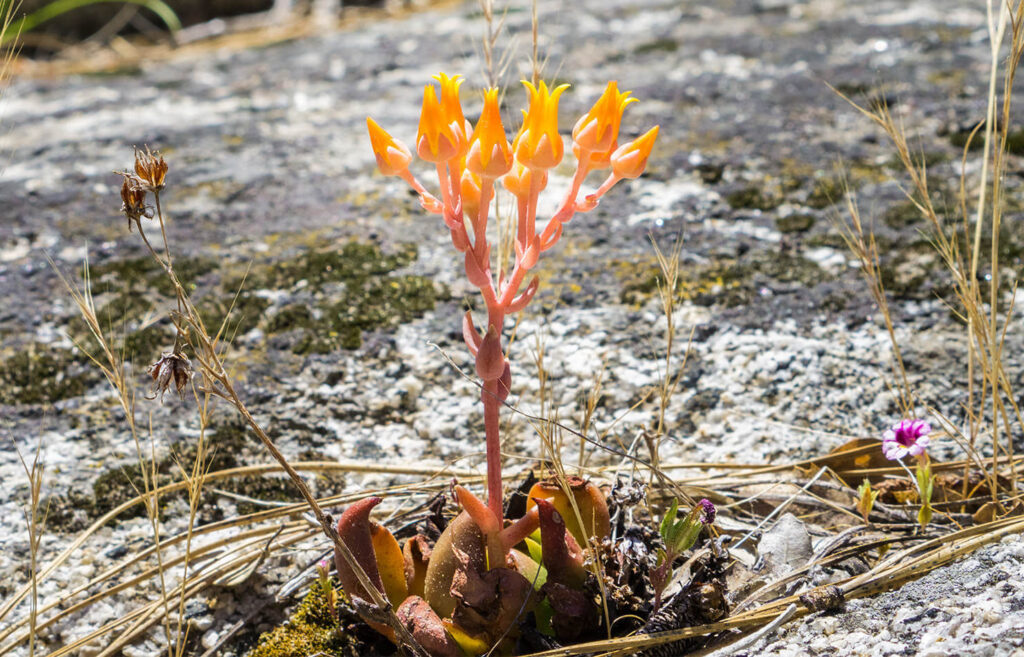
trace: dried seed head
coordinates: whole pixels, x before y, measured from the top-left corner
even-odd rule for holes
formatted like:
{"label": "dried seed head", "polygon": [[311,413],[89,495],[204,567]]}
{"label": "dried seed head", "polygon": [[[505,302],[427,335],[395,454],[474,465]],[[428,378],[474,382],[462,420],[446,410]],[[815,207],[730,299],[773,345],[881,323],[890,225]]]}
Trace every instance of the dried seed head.
{"label": "dried seed head", "polygon": [[125,214],[129,222],[129,229],[131,229],[133,222],[138,222],[141,217],[151,218],[153,214],[152,208],[145,205],[146,195],[146,191],[139,187],[131,176],[122,174],[124,178],[121,189],[121,193],[122,203],[121,212]]}
{"label": "dried seed head", "polygon": [[148,191],[157,192],[163,189],[165,185],[164,179],[169,167],[159,152],[152,153],[147,145],[144,152],[136,148],[134,168],[137,177],[141,184],[142,188]]}
{"label": "dried seed head", "polygon": [[193,377],[193,371],[189,359],[178,350],[168,353],[163,353],[158,361],[149,367],[147,371],[153,379],[153,396],[149,399],[155,399],[158,394],[162,402],[163,396],[173,385],[180,398],[184,398],[184,389]]}

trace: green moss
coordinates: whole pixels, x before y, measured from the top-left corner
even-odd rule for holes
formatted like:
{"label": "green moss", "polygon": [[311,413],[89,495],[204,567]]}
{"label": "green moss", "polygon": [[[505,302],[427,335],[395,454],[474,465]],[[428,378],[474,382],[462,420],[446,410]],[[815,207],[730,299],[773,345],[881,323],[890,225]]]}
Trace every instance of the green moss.
{"label": "green moss", "polygon": [[220,331],[222,324],[227,320],[223,335],[230,339],[236,336],[241,335],[258,326],[270,304],[269,300],[250,292],[241,292],[237,296],[231,295],[211,296],[200,300],[198,307],[200,315],[207,330],[212,334]]}
{"label": "green moss", "polygon": [[857,100],[857,97],[864,97],[871,93],[872,89],[871,85],[860,82],[841,82],[834,85],[835,90],[853,100]]}
{"label": "green moss", "polygon": [[[115,349],[124,356],[125,360],[145,365],[155,360],[162,350],[169,348],[174,339],[166,323],[150,323],[156,316],[156,305],[139,290],[125,290],[97,308],[96,316],[107,339],[111,341]],[[80,317],[75,317],[67,324],[67,332],[76,343],[100,358],[99,350],[88,324]]]}
{"label": "green moss", "polygon": [[[928,169],[951,160],[951,156],[948,152],[942,151],[926,151],[924,152],[918,152],[913,154],[913,161],[919,165],[923,164]],[[886,167],[901,173],[904,171],[905,167],[901,159],[898,155],[893,155],[886,163]]]}
{"label": "green moss", "polygon": [[143,367],[147,367],[158,359],[162,352],[171,350],[174,340],[173,334],[167,328],[153,325],[128,333],[121,342],[122,351],[127,359]]}
{"label": "green moss", "polygon": [[[949,142],[956,147],[962,149],[967,145],[969,137],[971,138],[969,150],[973,152],[981,149],[984,144],[984,127],[975,132],[973,138],[970,137],[975,126],[971,126],[966,128],[950,132],[948,136]],[[1008,131],[1006,139],[1006,150],[1010,153],[1017,155],[1024,155],[1024,128],[1018,128]]]}
{"label": "green moss", "polygon": [[[725,259],[702,266],[681,269],[676,288],[677,298],[703,306],[718,305],[730,307],[752,303],[760,298],[760,291],[766,282],[797,283],[810,287],[830,278],[817,264],[799,256],[763,251],[745,256],[739,260]],[[663,273],[652,259],[644,263],[629,262],[616,263],[623,285],[619,301],[629,305],[642,304],[656,292]]]}
{"label": "green moss", "polygon": [[1024,154],[1024,128],[1013,130],[1007,134],[1006,145],[1007,151],[1015,155],[1020,155]]}
{"label": "green moss", "polygon": [[[107,261],[90,267],[94,296],[100,299],[114,295],[97,307],[96,315],[107,337],[113,339],[115,349],[123,353],[126,359],[145,364],[154,360],[173,343],[173,335],[168,322],[151,323],[154,318],[163,319],[162,304],[157,302],[158,297],[172,298],[174,293],[172,284],[159,264],[148,256]],[[175,261],[175,271],[188,291],[196,288],[194,281],[216,268],[216,261],[208,258],[182,258]],[[68,333],[77,343],[88,349],[92,349],[95,341],[88,326],[82,318],[76,317],[68,323]]]}
{"label": "green moss", "polygon": [[303,304],[289,304],[277,312],[268,320],[267,327],[268,332],[272,333],[280,333],[301,328],[308,328],[314,325],[314,321],[312,313],[309,307]]}
{"label": "green moss", "polygon": [[639,55],[658,52],[674,52],[679,49],[679,44],[676,40],[669,38],[659,38],[654,40],[641,44],[634,48],[634,53]]}
{"label": "green moss", "polygon": [[74,373],[74,365],[83,365],[82,359],[71,350],[55,348],[34,342],[25,349],[16,352],[0,361],[0,404],[32,404],[51,403],[83,394],[91,382],[88,370]]}
{"label": "green moss", "polygon": [[[175,274],[187,292],[195,290],[197,286],[196,282],[204,275],[215,270],[218,265],[216,260],[204,257],[179,257],[172,262]],[[155,275],[151,275],[146,282],[162,294],[169,297],[174,297],[175,293],[173,285],[161,268]]]}
{"label": "green moss", "polygon": [[312,655],[322,655],[326,657],[347,657],[351,655],[366,654],[365,648],[360,641],[344,629],[338,619],[343,618],[344,606],[336,604],[339,596],[333,595],[317,582],[311,588],[291,618],[279,627],[262,635],[256,647],[250,652],[248,657],[308,657]]}
{"label": "green moss", "polygon": [[727,194],[725,198],[726,202],[734,209],[755,209],[765,211],[773,209],[781,205],[782,199],[772,195],[766,194],[762,188],[755,186],[750,186]]}
{"label": "green moss", "polygon": [[439,288],[428,278],[410,275],[393,276],[394,270],[407,265],[416,258],[415,245],[404,245],[395,254],[384,254],[377,245],[355,242],[350,242],[337,251],[310,251],[291,261],[254,269],[250,274],[248,285],[289,288],[302,279],[316,291],[329,284],[344,284],[314,304],[314,308],[301,304],[289,304],[269,318],[265,326],[269,334],[277,334],[297,330],[303,331],[291,350],[298,354],[325,354],[339,348],[354,349],[361,346],[363,332],[397,325],[415,318],[434,308],[438,300],[447,296],[447,291]]}
{"label": "green moss", "polygon": [[[1024,127],[1008,131],[1006,141],[1006,148],[1008,152],[1016,155],[1020,155],[1024,154]],[[949,141],[952,145],[961,149],[966,146],[973,130],[974,126],[950,132],[948,136]],[[970,142],[969,150],[973,152],[981,149],[984,144],[984,129],[983,128],[975,132],[973,137]]]}
{"label": "green moss", "polygon": [[[326,284],[365,280],[370,277],[385,275],[414,261],[418,250],[413,243],[402,245],[394,254],[386,254],[375,244],[351,241],[338,250],[309,250],[294,258],[290,258],[262,267],[254,267],[245,281],[244,288],[286,289],[303,279],[314,289],[320,289]],[[232,293],[243,286],[241,279],[225,280],[224,290]]]}
{"label": "green moss", "polygon": [[115,280],[123,284],[130,284],[134,282],[140,282],[150,275],[159,270],[159,265],[150,256],[141,256],[143,257],[117,259],[95,264],[91,264],[89,268],[90,274],[94,282],[103,282]]}
{"label": "green moss", "polygon": [[815,216],[808,214],[795,214],[784,217],[780,217],[776,219],[776,226],[780,232],[785,233],[803,232],[809,230],[815,224]]}
{"label": "green moss", "polygon": [[[136,497],[144,488],[143,469],[135,462],[106,470],[97,477],[92,486],[92,495],[77,501],[92,520]],[[233,468],[243,464],[241,458],[246,450],[256,448],[256,441],[250,437],[247,428],[237,422],[232,421],[219,426],[208,433],[204,454],[210,472]],[[278,476],[247,475],[219,481],[216,488],[262,501],[296,501],[298,495],[290,481]],[[155,461],[156,486],[161,486],[181,480],[180,464],[187,469],[195,462],[198,449],[197,442],[188,442]],[[265,508],[255,503],[240,501],[237,505],[237,513],[244,514]],[[144,506],[140,504],[121,514],[118,519],[137,517],[145,514]],[[162,497],[161,501],[164,505],[173,500],[186,499],[183,491]],[[207,492],[202,507],[211,509],[216,507],[213,493]],[[148,459],[145,464],[146,472],[153,473],[153,462]],[[316,460],[319,454],[307,454],[303,458]]]}
{"label": "green moss", "polygon": [[823,209],[831,206],[843,198],[846,191],[846,184],[842,179],[835,177],[823,177],[817,179],[807,197],[806,203],[809,207],[817,209]]}
{"label": "green moss", "polygon": [[138,64],[126,64],[98,70],[83,71],[78,74],[88,78],[103,79],[125,77],[140,77],[145,74],[143,70]]}
{"label": "green moss", "polygon": [[883,215],[883,222],[890,227],[898,229],[907,227],[915,224],[919,222],[924,218],[921,212],[913,202],[908,200],[892,206],[887,209]]}
{"label": "green moss", "polygon": [[[140,257],[114,260],[90,266],[90,273],[94,281],[103,283],[94,290],[100,293],[110,288],[116,291],[133,290],[140,291],[155,290],[166,296],[174,296],[173,286],[163,269],[151,256]],[[204,275],[216,269],[218,262],[212,258],[200,257],[180,257],[173,261],[174,271],[182,285],[188,290],[196,289],[195,282]]]}
{"label": "green moss", "polygon": [[887,292],[896,299],[910,299],[923,300],[937,297],[950,298],[954,291],[951,274],[944,268],[937,253],[928,244],[913,248],[905,248],[881,264],[879,270],[882,283]]}

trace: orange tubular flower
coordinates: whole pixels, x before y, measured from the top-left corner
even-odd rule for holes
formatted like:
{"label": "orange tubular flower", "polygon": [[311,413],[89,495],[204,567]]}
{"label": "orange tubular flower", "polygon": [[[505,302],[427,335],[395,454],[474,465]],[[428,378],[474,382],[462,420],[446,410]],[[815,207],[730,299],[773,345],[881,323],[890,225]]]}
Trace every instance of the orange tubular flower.
{"label": "orange tubular flower", "polygon": [[461,75],[450,77],[443,73],[433,76],[441,85],[441,96],[440,101],[445,119],[464,144],[466,136],[466,121],[461,106],[459,95],[459,88],[464,81]]}
{"label": "orange tubular flower", "polygon": [[626,106],[637,99],[628,97],[631,92],[618,93],[616,81],[610,81],[602,95],[594,105],[574,126],[572,136],[576,146],[584,153],[609,153],[614,150],[623,113]]}
{"label": "orange tubular flower", "polygon": [[367,124],[373,151],[381,173],[387,176],[400,174],[408,168],[412,160],[412,155],[407,146],[393,137],[371,118],[367,116]]}
{"label": "orange tubular flower", "polygon": [[529,111],[525,113],[523,125],[513,144],[516,159],[525,166],[534,169],[549,169],[558,165],[564,154],[564,146],[557,127],[559,95],[570,85],[563,84],[550,91],[542,80],[537,88],[529,82],[523,81],[530,95]]}
{"label": "orange tubular flower", "polygon": [[427,84],[425,88],[416,144],[417,153],[423,160],[434,163],[444,163],[460,156],[464,142],[454,130],[451,125],[455,119],[448,117],[442,104],[438,99],[433,85]]}
{"label": "orange tubular flower", "polygon": [[620,178],[637,178],[643,173],[658,133],[659,126],[656,126],[630,143],[618,148],[611,156],[611,164],[614,175]]}
{"label": "orange tubular flower", "polygon": [[466,169],[483,178],[496,178],[505,174],[512,168],[513,156],[501,120],[498,104],[498,89],[489,89],[486,94],[482,113],[469,142],[469,148],[466,160]]}

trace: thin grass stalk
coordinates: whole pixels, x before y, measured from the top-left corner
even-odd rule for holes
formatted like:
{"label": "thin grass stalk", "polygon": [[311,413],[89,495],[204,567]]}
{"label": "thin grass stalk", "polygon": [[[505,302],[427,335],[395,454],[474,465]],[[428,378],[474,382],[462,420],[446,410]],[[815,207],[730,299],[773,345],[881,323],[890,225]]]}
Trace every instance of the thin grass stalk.
{"label": "thin grass stalk", "polygon": [[[166,597],[167,588],[162,565],[162,553],[159,549],[160,539],[159,497],[150,494],[155,486],[156,475],[155,466],[156,461],[154,453],[148,465],[143,453],[136,416],[135,392],[129,369],[124,360],[124,354],[117,351],[107,337],[99,321],[91,293],[90,279],[86,263],[83,276],[84,286],[81,292],[69,289],[101,352],[97,357],[86,351],[89,358],[98,366],[116,395],[120,406],[125,415],[141,475],[145,500],[145,510],[157,550],[156,555],[161,567],[159,574],[160,586]],[[169,625],[165,623],[164,629],[170,657],[173,643]],[[150,443],[151,453],[155,450],[155,438],[150,430]],[[129,480],[134,488],[135,483]]]}
{"label": "thin grass stalk", "polygon": [[[395,632],[397,637],[416,655],[426,655],[404,625],[400,622],[390,604],[383,595],[372,583],[348,547],[340,538],[332,518],[325,513],[303,480],[252,415],[234,387],[232,379],[227,373],[218,346],[227,318],[214,338],[210,336],[197,310],[169,264],[162,261],[145,237],[141,222],[136,222],[143,240],[153,257],[163,268],[175,291],[180,313],[175,320],[179,334],[187,333],[204,379],[211,386],[203,390],[222,398],[233,406],[266,449],[285,471],[316,518],[324,533],[331,541],[343,559],[353,571],[361,585],[371,598],[370,602],[380,610],[384,620]],[[165,224],[161,218],[161,229]],[[189,330],[183,331],[185,324]]]}
{"label": "thin grass stalk", "polygon": [[[162,599],[153,601],[98,629],[73,644],[66,646],[50,654],[49,657],[62,657],[66,654],[75,654],[76,650],[102,637],[124,624],[125,619],[133,621],[132,626],[123,632],[106,646],[96,657],[107,657],[114,654],[155,624],[161,621],[160,613],[166,600]],[[214,585],[216,578],[204,573],[200,573],[189,577],[183,577],[181,582],[168,594],[176,597],[191,598],[199,592]],[[306,533],[302,532],[293,536],[277,537],[278,548],[288,547],[306,538]],[[250,553],[239,555],[225,562],[224,569],[236,568],[245,564],[247,559],[251,558],[252,549]],[[262,552],[264,548],[260,547],[256,552]]]}
{"label": "thin grass stalk", "polygon": [[31,466],[27,462],[15,442],[14,447],[29,485],[29,500],[23,512],[29,543],[29,571],[31,591],[29,618],[29,657],[34,657],[38,632],[38,606],[39,602],[38,589],[38,555],[46,521],[46,512],[40,515],[41,496],[44,467],[41,457],[43,443],[41,436],[35,448]]}
{"label": "thin grass stalk", "polygon": [[[108,586],[84,599],[61,609],[55,614],[39,622],[37,629],[42,630],[96,603],[150,580],[156,576],[158,567],[151,567],[134,576],[119,581],[115,584],[109,585],[112,580],[138,559],[134,559],[130,562],[113,567],[65,596],[41,608],[39,612],[43,614],[55,608],[60,607],[84,592],[104,584]],[[207,545],[195,548],[190,557],[193,562],[209,553],[218,551],[227,546],[244,545],[246,540],[264,538],[277,530],[272,527],[262,527],[241,532]],[[21,634],[14,636],[9,644],[0,646],[0,654],[12,649],[30,638],[27,630]],[[297,521],[286,526],[288,530],[305,528],[308,538],[319,533],[305,522]],[[186,557],[182,555],[166,560],[165,564],[166,568],[175,568],[186,561]],[[14,625],[9,630],[16,630],[19,625]]]}
{"label": "thin grass stalk", "polygon": [[[147,495],[140,495],[119,505],[99,518],[79,534],[71,544],[39,571],[38,581],[43,581],[70,558],[90,537],[120,515],[138,504],[145,504]],[[364,464],[341,464],[333,462],[295,462],[294,466],[298,471],[313,472],[387,472],[392,474],[441,475],[419,468],[406,468],[390,466],[371,466]],[[241,517],[222,520],[196,529],[193,535],[203,535],[232,527],[284,517],[300,512],[306,507],[306,503],[296,503],[288,506],[261,511]],[[239,467],[208,473],[204,480],[209,481],[278,472],[282,470],[278,463]],[[425,491],[436,492],[444,489],[449,482],[438,480],[433,486],[420,483],[396,485],[381,491],[367,491],[393,494],[405,491]],[[0,607],[0,618],[4,617],[31,593],[30,587],[25,585]],[[333,505],[349,503],[365,495],[350,493],[322,498],[318,501],[323,505]],[[164,496],[185,490],[188,482],[178,481],[153,490],[151,495]],[[127,562],[106,571],[112,577],[118,570],[146,557],[157,548],[151,546]],[[164,540],[162,547],[166,548],[186,540],[183,533]],[[17,622],[0,631],[0,641],[4,640],[21,626]],[[473,481],[480,478],[467,471],[455,471],[450,473],[466,481]],[[44,613],[62,603],[58,599],[39,610]],[[69,593],[68,599],[81,594],[89,584]]]}

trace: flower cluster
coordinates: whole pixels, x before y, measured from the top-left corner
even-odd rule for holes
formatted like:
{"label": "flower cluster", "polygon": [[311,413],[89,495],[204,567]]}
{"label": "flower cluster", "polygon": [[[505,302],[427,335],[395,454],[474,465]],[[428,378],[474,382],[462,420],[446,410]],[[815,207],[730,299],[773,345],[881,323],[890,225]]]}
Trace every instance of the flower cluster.
{"label": "flower cluster", "polygon": [[[367,498],[345,509],[336,531],[372,584],[396,609],[398,619],[431,657],[450,657],[509,651],[515,642],[520,618],[544,603],[538,630],[569,641],[596,623],[597,611],[592,592],[597,583],[584,564],[588,548],[610,536],[610,517],[603,493],[589,481],[573,478],[538,483],[529,491],[526,515],[506,524],[503,511],[499,426],[499,409],[509,393],[512,372],[500,339],[506,316],[524,309],[538,290],[538,277],[524,282],[542,253],[556,245],[573,214],[591,210],[616,182],[642,174],[658,133],[657,127],[623,146],[617,143],[623,111],[634,99],[611,81],[595,105],[574,126],[571,145],[578,164],[566,194],[554,214],[538,227],[538,198],[548,183],[549,171],[561,163],[566,148],[558,129],[558,101],[567,86],[524,83],[530,99],[521,128],[510,142],[501,118],[498,89],[488,89],[475,127],[465,120],[458,92],[463,80],[440,73],[424,90],[419,126],[413,149],[393,137],[371,118],[367,118],[371,145],[381,173],[403,178],[419,196],[423,209],[441,216],[470,283],[480,290],[488,317],[480,330],[468,311],[463,318],[463,337],[482,383],[487,464],[487,504],[461,486],[454,487],[462,510],[431,547],[425,536],[412,537],[401,550],[393,535],[368,517],[380,498]],[[498,181],[516,198],[517,217],[512,271],[493,270],[487,224]],[[335,554],[341,586],[359,606],[371,598],[346,560]],[[410,171],[414,153],[435,167],[440,193],[435,197]],[[581,189],[589,172],[608,170],[602,185],[581,199]],[[714,516],[709,504],[692,520],[702,526]],[[368,623],[394,640],[394,633],[365,612]]]}
{"label": "flower cluster", "polygon": [[[509,391],[512,373],[500,339],[506,315],[522,311],[539,288],[536,275],[524,286],[525,279],[541,254],[556,245],[566,224],[576,212],[591,211],[605,193],[620,180],[641,176],[658,133],[657,125],[638,138],[620,146],[618,140],[623,111],[634,99],[611,81],[593,107],[577,121],[572,132],[572,149],[578,161],[572,181],[558,209],[541,228],[537,225],[538,198],[548,183],[548,172],[563,160],[565,147],[558,129],[558,101],[568,84],[550,88],[544,83],[524,82],[530,100],[520,130],[509,143],[501,117],[497,89],[486,90],[481,114],[474,127],[465,120],[459,97],[461,76],[435,75],[439,87],[429,84],[425,86],[414,150],[421,159],[435,166],[441,198],[430,193],[410,171],[414,151],[386,131],[371,118],[367,119],[371,144],[381,173],[401,177],[414,189],[426,211],[441,215],[456,250],[463,254],[463,267],[469,282],[479,289],[486,306],[487,320],[479,330],[468,311],[463,319],[463,335],[481,380],[487,439],[488,505],[500,523],[502,515],[501,471],[497,414]],[[516,198],[517,220],[514,242],[514,265],[510,271],[493,271],[486,225],[498,180]],[[589,172],[608,170],[605,180],[594,192],[580,199],[581,188]]]}

